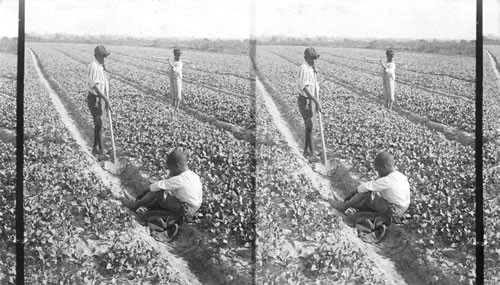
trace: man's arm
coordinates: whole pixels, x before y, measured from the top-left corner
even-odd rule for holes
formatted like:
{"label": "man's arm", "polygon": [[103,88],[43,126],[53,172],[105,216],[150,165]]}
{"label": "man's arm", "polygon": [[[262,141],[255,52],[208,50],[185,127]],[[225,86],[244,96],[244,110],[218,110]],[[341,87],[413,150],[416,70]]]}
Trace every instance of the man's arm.
{"label": "man's arm", "polygon": [[89,71],[88,75],[89,77],[89,82],[94,85],[92,85],[92,88],[98,97],[102,98],[106,103],[106,108],[110,110],[111,112],[111,106],[109,101],[107,97],[101,92],[97,86],[99,84],[98,81],[98,71],[95,65],[91,65]]}
{"label": "man's arm", "polygon": [[312,95],[308,88],[308,86],[305,86],[303,90],[304,92],[308,97],[310,99],[314,101],[317,107],[317,111],[319,112],[323,111],[321,109],[321,106],[319,102],[316,97]]}

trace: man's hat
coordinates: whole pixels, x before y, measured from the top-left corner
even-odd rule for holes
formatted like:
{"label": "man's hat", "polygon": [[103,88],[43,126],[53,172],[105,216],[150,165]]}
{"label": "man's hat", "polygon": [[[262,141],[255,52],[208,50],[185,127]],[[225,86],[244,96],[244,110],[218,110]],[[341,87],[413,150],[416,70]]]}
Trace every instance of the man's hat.
{"label": "man's hat", "polygon": [[174,55],[181,55],[182,53],[183,52],[179,49],[181,48],[175,48],[173,51]]}
{"label": "man's hat", "polygon": [[390,56],[388,55],[394,56],[395,54],[395,53],[392,49],[388,49],[387,51],[386,49],[386,56]]}
{"label": "man's hat", "polygon": [[97,56],[101,56],[106,57],[110,55],[110,51],[109,53],[103,45],[99,45],[95,48],[94,53]]}
{"label": "man's hat", "polygon": [[312,58],[316,59],[320,57],[320,55],[316,52],[314,48],[311,47],[307,48],[304,52],[304,56],[307,58]]}

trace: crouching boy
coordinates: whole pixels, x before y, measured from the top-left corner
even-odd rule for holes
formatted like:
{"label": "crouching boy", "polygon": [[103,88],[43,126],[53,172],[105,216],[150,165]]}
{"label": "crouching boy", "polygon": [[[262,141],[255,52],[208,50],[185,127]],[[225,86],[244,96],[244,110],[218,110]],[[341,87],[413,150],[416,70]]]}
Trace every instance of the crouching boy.
{"label": "crouching boy", "polygon": [[[368,224],[376,224],[377,220],[381,221],[387,227],[394,218],[401,217],[408,208],[410,203],[410,187],[407,177],[396,169],[393,156],[387,152],[381,152],[376,156],[374,164],[375,169],[379,175],[378,179],[369,182],[363,183],[356,189],[351,194],[343,203],[332,199],[329,202],[334,208],[343,213],[349,208],[357,209],[359,212],[347,219],[348,224],[354,226],[361,221],[369,220]],[[383,235],[385,235],[385,226],[383,229]]]}
{"label": "crouching boy", "polygon": [[[150,219],[156,214],[161,216],[160,212],[167,212],[177,217],[182,221],[183,217],[192,215],[200,208],[202,201],[202,185],[199,176],[188,168],[186,156],[180,150],[174,150],[168,155],[166,163],[167,167],[170,172],[169,178],[154,183],[150,185],[149,189],[145,191],[134,200],[122,199],[122,203],[127,207],[134,211],[141,209],[141,214]],[[179,224],[174,222],[174,228],[173,233],[169,233],[168,239],[172,238],[176,235]]]}

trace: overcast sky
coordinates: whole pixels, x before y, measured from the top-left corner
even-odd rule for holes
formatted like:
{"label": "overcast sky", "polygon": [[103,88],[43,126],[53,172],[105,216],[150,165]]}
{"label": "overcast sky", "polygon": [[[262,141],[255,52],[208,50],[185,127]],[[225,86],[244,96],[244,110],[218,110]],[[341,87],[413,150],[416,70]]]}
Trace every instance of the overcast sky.
{"label": "overcast sky", "polygon": [[[134,36],[215,38],[248,38],[252,30],[258,37],[276,35],[303,37],[326,36],[336,37],[363,38],[466,39],[475,39],[476,1],[472,0],[282,0],[194,0],[172,1],[148,0],[31,0],[26,2],[26,32],[42,34],[47,33],[64,33],[86,35],[108,34]],[[18,0],[0,0],[0,36],[17,36]],[[484,13],[483,22],[484,35],[491,34],[500,36],[500,17],[499,0],[483,0]],[[256,8],[252,14],[252,4]]]}

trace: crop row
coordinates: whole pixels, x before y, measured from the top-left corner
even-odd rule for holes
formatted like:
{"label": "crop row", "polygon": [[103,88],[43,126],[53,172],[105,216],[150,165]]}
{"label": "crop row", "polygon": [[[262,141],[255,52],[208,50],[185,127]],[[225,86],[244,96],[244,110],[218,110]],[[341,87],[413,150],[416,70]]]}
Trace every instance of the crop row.
{"label": "crop row", "polygon": [[500,111],[500,98],[499,94],[500,86],[500,80],[495,73],[495,68],[499,69],[494,59],[500,59],[500,48],[497,46],[487,46],[484,53],[483,70],[483,166],[484,185],[483,188],[484,208],[485,252],[485,259],[484,263],[486,284],[498,284],[500,281],[500,275],[498,272],[500,256],[500,202],[498,190],[500,186],[500,118],[498,115]]}
{"label": "crop row", "polygon": [[[15,266],[16,262],[15,241],[15,206],[16,170],[16,148],[13,143],[6,141],[0,136],[0,239],[2,242],[0,245],[0,283],[5,284],[13,284],[16,274]],[[0,53],[0,129],[5,128],[12,130],[16,127],[15,96],[15,75],[17,70],[15,65],[16,55]]]}
{"label": "crop row", "polygon": [[[243,244],[252,242],[255,237],[254,226],[251,222],[253,214],[252,209],[248,207],[253,198],[254,148],[249,143],[235,139],[230,133],[217,129],[208,123],[199,121],[188,116],[183,112],[175,112],[170,105],[165,102],[144,94],[119,81],[113,80],[110,83],[112,87],[111,100],[113,107],[115,137],[117,147],[128,156],[137,158],[148,174],[154,179],[159,179],[166,175],[165,157],[174,148],[178,147],[184,151],[190,160],[190,168],[201,176],[204,187],[204,202],[200,210],[203,217],[201,226],[212,232],[217,242],[223,246],[227,245],[227,240],[221,237],[229,237]],[[86,105],[82,71],[74,66],[75,62],[68,58],[63,62],[53,56],[57,54],[41,53],[40,58],[46,72],[60,87],[59,93],[74,105],[73,115],[78,118],[83,118],[88,129],[91,125]]]}
{"label": "crop row", "polygon": [[[202,84],[234,93],[254,97],[250,89],[250,78],[243,78],[226,73],[224,74],[212,72],[214,71],[200,69],[191,63],[184,63],[183,74],[184,81],[192,82],[196,84]],[[166,60],[162,61],[153,61],[146,58],[134,57],[118,54],[109,58],[111,63],[119,62],[157,73],[168,79],[167,75],[168,69],[168,64]]]}
{"label": "crop row", "polygon": [[[430,60],[433,65],[440,66],[447,58],[441,56],[429,59],[424,55],[404,54],[405,59],[396,58],[396,81],[410,84],[448,94],[460,96],[471,99],[475,99],[475,77],[474,70],[470,71],[472,79],[464,79],[455,77],[452,71],[446,70],[451,74],[445,73],[434,74],[425,68],[416,69],[419,71],[410,70],[414,65],[418,65],[425,61]],[[321,57],[318,62],[318,66],[329,65],[335,65],[341,68],[358,71],[368,75],[374,75],[380,78],[381,68],[379,63],[365,60],[366,57],[385,58],[385,53],[381,50],[378,55],[372,52],[358,49],[349,50],[343,49],[320,48]],[[283,49],[279,49],[275,52],[294,58],[303,59],[303,49],[284,47]],[[473,61],[464,57],[460,59],[471,68],[474,68]],[[415,60],[408,60],[407,58],[417,57]],[[400,59],[407,62],[399,63]],[[455,65],[453,68],[458,69]],[[457,71],[463,72],[461,69]],[[417,58],[424,57],[421,59]]]}
{"label": "crop row", "polygon": [[74,284],[89,283],[131,282],[135,283],[164,281],[169,282],[180,282],[179,278],[172,274],[173,266],[153,244],[144,243],[137,236],[137,232],[132,229],[132,218],[125,210],[109,200],[111,192],[94,173],[88,171],[87,161],[83,154],[77,151],[78,147],[66,130],[51,101],[44,86],[40,84],[33,64],[30,58],[26,60],[25,107],[25,171],[24,188],[26,192],[24,201],[25,219],[25,235],[27,239],[25,257],[25,281],[31,284],[42,284],[69,283]]}
{"label": "crop row", "polygon": [[[225,94],[194,84],[184,84],[183,91],[184,104],[189,107],[216,118],[221,121],[226,122],[248,129],[255,129],[253,100],[249,97],[242,97]],[[155,71],[142,69],[132,65],[121,62],[115,60],[107,63],[108,68],[111,69],[111,73],[134,83],[142,88],[150,90],[157,93],[157,95],[170,97],[168,86],[168,77]],[[75,52],[63,55],[51,48],[43,46],[36,50],[48,54],[53,58],[63,57],[57,61],[66,61],[65,57],[69,56],[73,60],[79,61],[80,64],[71,64],[74,68],[73,73],[78,72],[81,74],[85,74],[87,66],[84,64],[86,59],[90,59],[88,54]]]}
{"label": "crop row", "polygon": [[[408,211],[408,225],[413,232],[421,234],[422,240],[431,244],[436,236],[450,245],[473,248],[474,235],[473,231],[474,217],[473,196],[474,154],[473,149],[448,140],[441,134],[410,122],[394,113],[386,111],[383,107],[359,98],[347,90],[338,87],[332,92],[324,92],[323,99],[325,130],[327,145],[340,157],[352,163],[355,171],[368,179],[373,169],[371,165],[375,154],[384,149],[394,152],[400,170],[411,178],[412,203]],[[273,88],[275,99],[280,100],[282,106],[286,106],[290,125],[298,126],[302,125],[296,105],[296,97],[293,92],[295,86],[284,86],[283,82],[294,82],[294,75],[267,69],[265,65],[259,65],[263,75]]]}
{"label": "crop row", "polygon": [[[190,50],[184,50],[181,59],[187,62],[185,66],[188,69],[194,69],[221,74],[232,75],[246,79],[250,79],[251,77],[250,61],[248,55],[240,54],[242,55],[220,53],[216,52],[210,52]],[[155,48],[145,47],[110,46],[110,48],[118,53],[139,58],[139,59],[157,57],[167,57],[173,59],[172,49]],[[91,50],[94,47],[90,47]]]}
{"label": "crop row", "polygon": [[[253,96],[250,89],[250,78],[244,77],[228,72],[216,72],[210,69],[202,69],[192,62],[184,62],[183,73],[184,82],[201,85],[204,85],[234,93],[234,94],[246,96]],[[136,68],[140,69],[161,75],[166,86],[168,83],[168,63],[166,59],[156,59],[153,57],[138,56],[126,54],[121,52],[116,52],[108,58],[108,66],[114,66],[113,70],[120,70],[124,67],[127,68]],[[92,61],[92,54],[89,50],[77,49],[70,47],[59,47],[51,46],[63,52],[71,57],[75,55],[86,62]],[[163,92],[167,89],[163,88],[157,92]],[[219,65],[224,63],[218,63]]]}
{"label": "crop row", "polygon": [[[250,66],[249,61],[247,56],[239,55],[232,55],[220,53],[202,52],[190,50],[185,50],[181,58],[184,62],[183,72],[186,80],[191,80],[211,86],[247,96],[254,96],[249,89],[251,77]],[[109,61],[123,61],[128,64],[166,74],[168,66],[167,60],[158,58],[159,57],[173,59],[171,50],[152,48],[136,47],[132,48],[123,46],[109,46],[109,50],[112,52],[113,56],[109,57]],[[84,54],[89,58],[85,61],[92,60],[92,51],[95,46],[83,45],[72,45],[58,45],[57,48],[71,53],[75,52]]]}
{"label": "crop row", "polygon": [[325,202],[321,203],[321,198],[307,176],[302,173],[297,173],[297,169],[302,169],[306,163],[294,155],[290,148],[280,135],[262,99],[262,95],[258,93],[257,108],[257,140],[261,142],[257,146],[257,187],[256,203],[258,214],[257,231],[258,235],[257,248],[257,284],[306,284],[310,282],[317,284],[324,284],[352,282],[358,284],[390,284],[389,280],[383,280],[376,269],[376,265],[345,233],[346,228],[341,224],[341,220]]}
{"label": "crop row", "polygon": [[[398,66],[398,70],[419,73],[423,75],[436,76],[444,76],[470,82],[475,82],[476,75],[475,72],[475,57],[452,56],[399,51],[395,49],[396,54],[394,60],[401,62]],[[385,50],[354,48],[336,48],[318,47],[317,49],[320,54],[324,54],[333,55],[338,58],[342,58],[356,65],[360,63],[366,63],[365,58],[370,58],[385,59]],[[294,52],[299,56],[303,57],[303,52],[306,47],[297,48],[297,47],[283,47],[273,47],[274,51],[286,54],[289,52]],[[261,49],[259,46],[258,51]]]}
{"label": "crop row", "polygon": [[[396,85],[396,105],[408,110],[423,117],[426,117],[436,122],[451,126],[460,130],[471,132],[474,130],[474,103],[462,100],[458,98],[451,98],[446,96],[433,94],[413,86],[401,85]],[[331,64],[322,65],[320,72],[325,75],[322,81],[322,85],[326,85],[332,80],[337,81],[356,90],[357,93],[369,94],[376,97],[383,97],[383,88],[380,76],[367,75],[362,72],[348,69]],[[301,62],[298,59],[290,58],[286,56],[278,56],[261,52],[259,55],[259,60],[264,66],[278,70],[284,68],[276,66],[288,66],[289,73],[295,73],[297,68],[293,66]]]}
{"label": "crop row", "polygon": [[12,54],[0,53],[0,96],[10,95],[11,96],[15,96],[16,89],[17,67],[17,56]]}
{"label": "crop row", "polygon": [[[475,82],[467,81],[441,75],[431,75],[400,69],[400,64],[396,64],[396,83],[400,83],[414,85],[418,87],[424,87],[431,90],[475,100]],[[360,62],[337,57],[335,55],[325,54],[321,59],[329,64],[331,64],[358,71],[360,71],[365,74],[374,75],[380,77],[381,71],[381,67],[379,63],[367,62]]]}

